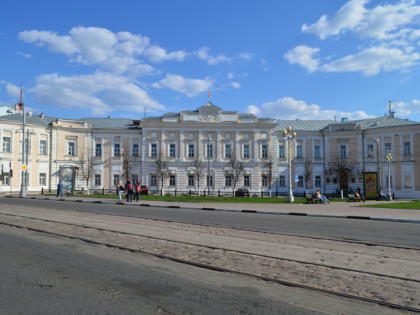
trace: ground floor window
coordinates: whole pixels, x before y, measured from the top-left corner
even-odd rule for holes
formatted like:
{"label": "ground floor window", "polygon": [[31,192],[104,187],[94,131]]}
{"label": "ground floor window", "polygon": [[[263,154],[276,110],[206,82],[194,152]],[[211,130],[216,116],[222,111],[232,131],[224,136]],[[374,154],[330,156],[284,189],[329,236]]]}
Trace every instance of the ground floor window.
{"label": "ground floor window", "polygon": [[232,181],[231,176],[225,176],[225,186],[227,187],[231,187],[232,185]]}
{"label": "ground floor window", "polygon": [[286,185],[286,180],[284,175],[281,175],[279,178],[279,187],[285,187]]}
{"label": "ground floor window", "polygon": [[315,187],[321,187],[321,176],[317,175],[316,177],[315,175]]}
{"label": "ground floor window", "polygon": [[3,173],[3,185],[10,185],[10,173]]}
{"label": "ground floor window", "polygon": [[263,187],[267,187],[268,185],[268,177],[264,175],[263,177],[262,175],[262,185]]}
{"label": "ground floor window", "polygon": [[190,186],[194,187],[194,175],[189,175],[188,178],[188,186]]}
{"label": "ground floor window", "polygon": [[39,176],[39,185],[41,186],[45,186],[46,184],[46,173],[40,173]]}
{"label": "ground floor window", "polygon": [[410,175],[405,175],[404,180],[405,178],[404,187],[405,188],[412,188],[412,179]]}
{"label": "ground floor window", "polygon": [[114,174],[113,177],[113,184],[114,186],[118,185],[118,184],[120,180],[120,176],[118,174]]}
{"label": "ground floor window", "polygon": [[101,175],[99,174],[95,174],[95,178],[94,183],[95,181],[95,186],[100,186],[101,184]]}
{"label": "ground floor window", "polygon": [[175,175],[171,175],[169,178],[169,186],[176,186],[176,182]]}
{"label": "ground floor window", "polygon": [[300,187],[304,187],[304,183],[303,176],[299,176],[298,179],[298,185],[296,186]]}
{"label": "ground floor window", "polygon": [[249,187],[250,185],[250,176],[246,175],[244,177],[244,185],[245,187]]}
{"label": "ground floor window", "polygon": [[156,175],[151,175],[150,180],[150,186],[157,186],[157,180]]}
{"label": "ground floor window", "polygon": [[213,176],[211,175],[209,176],[207,176],[207,185],[208,187],[211,186],[209,187],[213,186]]}

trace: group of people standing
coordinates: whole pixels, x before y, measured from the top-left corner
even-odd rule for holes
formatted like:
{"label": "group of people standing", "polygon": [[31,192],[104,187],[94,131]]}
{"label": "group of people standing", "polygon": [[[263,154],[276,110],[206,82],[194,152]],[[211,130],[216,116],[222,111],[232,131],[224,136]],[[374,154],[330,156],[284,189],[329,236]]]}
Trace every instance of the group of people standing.
{"label": "group of people standing", "polygon": [[125,183],[124,187],[120,181],[116,187],[116,191],[120,201],[122,201],[122,196],[125,191],[126,202],[133,202],[133,196],[135,200],[138,201],[140,200],[139,195],[140,197],[140,191],[141,185],[140,187],[140,182],[138,181],[135,183],[131,183],[130,179]]}

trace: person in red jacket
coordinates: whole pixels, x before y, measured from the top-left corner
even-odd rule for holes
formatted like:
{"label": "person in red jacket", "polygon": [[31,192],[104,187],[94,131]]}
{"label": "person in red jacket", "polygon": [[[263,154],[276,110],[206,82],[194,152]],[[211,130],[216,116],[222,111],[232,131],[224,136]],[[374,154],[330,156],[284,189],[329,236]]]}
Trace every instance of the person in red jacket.
{"label": "person in red jacket", "polygon": [[131,181],[127,181],[126,188],[126,201],[129,202],[129,201],[132,202],[133,198],[133,184],[132,186]]}

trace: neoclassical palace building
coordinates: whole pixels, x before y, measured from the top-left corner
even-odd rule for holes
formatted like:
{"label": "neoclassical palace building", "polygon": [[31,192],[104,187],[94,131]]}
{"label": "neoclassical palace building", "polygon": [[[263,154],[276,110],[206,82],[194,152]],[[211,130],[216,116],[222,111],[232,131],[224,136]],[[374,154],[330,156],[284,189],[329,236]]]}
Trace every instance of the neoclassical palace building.
{"label": "neoclassical palace building", "polygon": [[[291,181],[293,193],[300,194],[318,189],[327,194],[338,194],[359,188],[367,194],[381,190],[387,193],[390,187],[396,198],[420,198],[420,163],[418,163],[420,150],[420,123],[394,117],[394,113],[373,119],[332,121],[328,120],[278,120],[225,110],[209,102],[195,110],[164,114],[160,117],[149,117],[137,120],[114,118],[92,118],[70,119],[25,113],[25,133],[23,134],[23,113],[18,107],[11,113],[0,116],[0,151],[1,173],[0,192],[5,193],[19,193],[23,181],[28,192],[55,191],[59,179],[73,190],[111,190],[121,181],[138,180],[152,191],[159,191],[184,193],[190,192],[231,194],[234,189],[245,188],[253,194],[267,193],[286,195]],[[284,132],[288,129],[297,134],[293,137],[286,137]]]}

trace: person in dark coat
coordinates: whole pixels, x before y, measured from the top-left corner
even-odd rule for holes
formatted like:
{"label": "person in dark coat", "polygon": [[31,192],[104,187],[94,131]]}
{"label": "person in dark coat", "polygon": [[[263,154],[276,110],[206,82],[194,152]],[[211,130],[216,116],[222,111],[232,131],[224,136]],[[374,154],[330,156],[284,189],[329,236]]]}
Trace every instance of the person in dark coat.
{"label": "person in dark coat", "polygon": [[60,180],[57,186],[57,197],[59,197],[60,193],[62,198],[63,196],[63,184]]}

